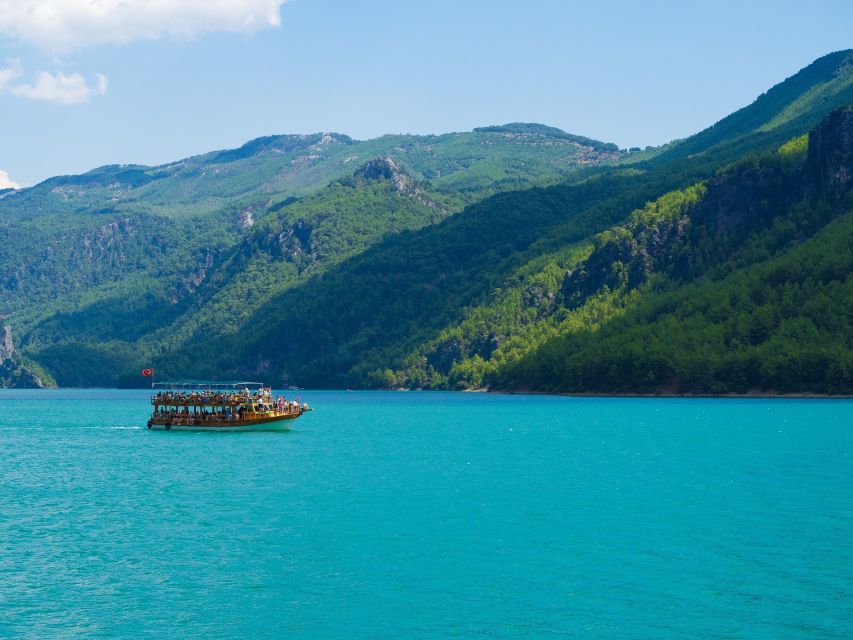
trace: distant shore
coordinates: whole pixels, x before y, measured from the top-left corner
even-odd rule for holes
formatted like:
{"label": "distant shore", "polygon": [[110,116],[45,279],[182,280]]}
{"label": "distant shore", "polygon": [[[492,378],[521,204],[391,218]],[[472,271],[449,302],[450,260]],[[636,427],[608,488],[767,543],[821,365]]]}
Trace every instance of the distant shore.
{"label": "distant shore", "polygon": [[513,395],[547,395],[573,397],[652,398],[707,398],[748,399],[752,398],[759,399],[853,399],[853,394],[792,393],[778,393],[770,391],[755,391],[744,393],[687,393],[665,392],[639,393],[585,392],[550,392],[530,390],[500,391],[478,390],[465,390],[472,392],[503,393]]}
{"label": "distant shore", "polygon": [[[791,393],[780,393],[769,391],[753,391],[745,393],[682,393],[661,391],[646,393],[612,392],[562,392],[520,389],[514,390],[493,390],[485,388],[474,388],[454,391],[458,393],[477,393],[501,395],[533,395],[588,398],[703,398],[712,399],[716,398],[735,399],[839,399],[848,400],[853,399],[853,394]],[[147,387],[135,387],[131,388],[117,387],[41,387],[45,389],[70,390],[151,390]],[[433,390],[407,389],[403,388],[393,389],[314,389],[300,388],[299,391],[389,391],[398,392],[429,391]],[[17,389],[36,389],[36,387],[20,387]],[[1,387],[12,389],[17,387]]]}

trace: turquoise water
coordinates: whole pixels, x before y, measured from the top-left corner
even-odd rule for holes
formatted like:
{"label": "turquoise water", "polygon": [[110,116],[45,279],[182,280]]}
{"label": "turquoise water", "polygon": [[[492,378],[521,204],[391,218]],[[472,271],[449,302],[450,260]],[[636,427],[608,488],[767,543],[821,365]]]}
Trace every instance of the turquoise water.
{"label": "turquoise water", "polygon": [[290,433],[204,434],[146,431],[147,393],[130,391],[6,391],[0,400],[0,636],[125,638],[544,638],[853,638],[853,401],[810,400],[587,399],[469,394],[300,392],[318,410],[301,418]]}

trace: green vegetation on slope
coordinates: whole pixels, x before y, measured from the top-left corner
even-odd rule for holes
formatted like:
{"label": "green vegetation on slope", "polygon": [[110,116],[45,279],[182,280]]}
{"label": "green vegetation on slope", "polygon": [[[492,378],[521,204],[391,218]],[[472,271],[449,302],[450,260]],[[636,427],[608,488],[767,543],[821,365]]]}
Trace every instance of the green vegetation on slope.
{"label": "green vegetation on slope", "polygon": [[[846,213],[802,245],[775,258],[733,271],[720,281],[708,278],[669,290],[646,289],[629,311],[597,327],[589,327],[552,339],[488,381],[498,388],[524,388],[554,391],[688,392],[711,393],[752,391],[850,393],[853,388],[853,334],[850,322],[853,310],[853,212]],[[778,239],[774,234],[765,239],[772,243]]]}
{"label": "green vegetation on slope", "polygon": [[271,136],[248,142],[238,149],[204,154],[162,166],[110,165],[76,176],[60,176],[0,198],[0,221],[20,220],[50,214],[101,215],[155,214],[172,218],[213,214],[241,198],[260,205],[284,196],[307,195],[350,173],[375,157],[390,157],[417,178],[429,180],[437,191],[472,193],[522,188],[565,178],[578,168],[610,163],[623,155],[614,145],[572,135],[544,126],[541,131],[508,135],[481,131],[427,136],[389,135],[361,142],[337,133]]}
{"label": "green vegetation on slope", "polygon": [[[239,149],[210,153],[159,167],[112,165],[78,176],[59,176],[27,190],[5,191],[0,200],[0,316],[13,324],[24,350],[69,373],[58,376],[63,384],[112,384],[117,370],[198,333],[228,331],[246,320],[266,298],[361,251],[385,235],[430,224],[489,194],[562,179],[579,169],[611,161],[620,154],[593,140],[591,148],[570,140],[569,134],[557,130],[514,136],[478,132],[432,136],[389,136],[360,142],[338,134],[274,136],[251,141]],[[377,155],[393,162],[408,185],[393,197],[358,177],[358,167]],[[256,247],[263,233],[272,234],[276,219],[287,227],[296,254]],[[104,367],[70,366],[74,351],[110,354]],[[213,298],[231,303],[238,295],[241,303],[217,307]],[[311,240],[310,252],[297,246],[301,238]]]}
{"label": "green vegetation on slope", "polygon": [[63,177],[0,198],[0,237],[8,241],[0,259],[7,275],[0,312],[11,315],[24,351],[52,371],[61,384],[111,384],[124,372],[126,384],[136,383],[138,367],[153,363],[165,376],[259,376],[275,384],[424,387],[530,386],[512,372],[527,371],[536,380],[538,361],[572,335],[602,335],[657,297],[706,280],[716,286],[739,270],[755,268],[801,246],[842,210],[836,204],[803,189],[826,192],[826,176],[812,156],[829,157],[802,137],[836,105],[850,99],[849,51],[824,57],[712,128],[655,152],[624,155],[608,145],[538,125],[519,123],[442,136],[388,136],[363,143],[335,134],[263,137],[233,151],[217,152],[160,167],[105,167],[84,176]]}
{"label": "green vegetation on slope", "polygon": [[723,155],[754,153],[799,135],[815,127],[825,115],[840,105],[853,103],[853,50],[845,50],[823,56],[791,77],[773,87],[749,105],[729,115],[710,127],[666,149],[655,160],[662,161],[701,154],[712,158]]}
{"label": "green vegetation on slope", "polygon": [[375,380],[375,370],[381,370],[450,324],[458,322],[472,304],[478,304],[521,264],[540,255],[539,242],[546,237],[546,246],[557,237],[560,244],[576,243],[618,221],[627,212],[646,201],[673,178],[661,174],[657,180],[637,175],[625,177],[617,174],[571,186],[496,195],[438,224],[390,237],[340,266],[268,301],[238,333],[170,353],[156,363],[162,370],[204,376],[243,363],[233,374],[270,374],[280,381],[297,381],[302,385],[366,385]]}
{"label": "green vegetation on slope", "polygon": [[[189,270],[190,278],[170,287],[168,277],[144,277],[143,271],[133,279],[107,283],[85,293],[95,299],[72,310],[55,312],[34,325],[27,336],[27,347],[54,372],[61,384],[87,376],[86,384],[105,384],[149,356],[168,348],[237,331],[269,298],[361,252],[385,236],[429,225],[451,215],[460,205],[461,200],[431,191],[428,184],[414,179],[389,158],[370,161],[351,175],[308,197],[281,202],[244,232],[242,240],[215,253],[207,253],[198,271]],[[103,363],[98,368],[89,366],[98,358]]]}
{"label": "green vegetation on slope", "polygon": [[[606,288],[567,293],[565,281],[556,286],[560,270],[576,268],[577,278],[596,262],[581,259],[591,242],[608,251],[611,240],[626,240],[626,231],[610,227],[625,219],[640,227],[655,218],[677,230],[679,217],[705,195],[706,181],[743,185],[740,191],[726,196],[750,204],[749,214],[772,220],[774,208],[792,193],[786,172],[795,171],[803,153],[793,153],[794,142],[781,154],[776,152],[785,142],[777,132],[762,138],[763,149],[773,151],[758,168],[754,156],[743,160],[715,178],[720,167],[737,159],[742,140],[737,136],[728,147],[718,141],[716,154],[664,159],[657,158],[634,171],[601,171],[569,185],[492,197],[439,224],[388,239],[327,273],[269,299],[238,332],[170,352],[157,363],[163,370],[204,376],[225,371],[317,386],[393,386],[437,388],[499,382],[498,374],[556,335],[606,324],[639,302],[645,293],[638,288],[655,275],[656,264],[622,264],[598,251],[598,270],[615,278]],[[728,258],[741,236],[741,231],[725,231],[722,235],[705,237],[679,254],[677,245],[656,257],[664,264],[683,264],[689,277],[696,277]],[[657,230],[640,236],[640,244],[657,242]],[[631,211],[659,198],[658,202],[629,217]],[[715,190],[710,202],[719,204]],[[666,195],[673,188],[685,192]]]}
{"label": "green vegetation on slope", "polygon": [[[853,389],[853,197],[850,187],[853,162],[853,108],[833,112],[813,135],[808,160],[799,151],[800,138],[782,147],[778,154],[734,167],[708,183],[707,190],[678,216],[633,216],[629,223],[609,233],[586,261],[591,267],[568,275],[562,287],[568,300],[577,300],[599,287],[597,295],[612,294],[627,302],[625,311],[602,323],[568,331],[530,349],[515,361],[489,370],[485,382],[497,388],[529,388],[556,391],[689,392],[712,393],[753,391],[848,393]],[[592,297],[579,308],[598,302]]]}

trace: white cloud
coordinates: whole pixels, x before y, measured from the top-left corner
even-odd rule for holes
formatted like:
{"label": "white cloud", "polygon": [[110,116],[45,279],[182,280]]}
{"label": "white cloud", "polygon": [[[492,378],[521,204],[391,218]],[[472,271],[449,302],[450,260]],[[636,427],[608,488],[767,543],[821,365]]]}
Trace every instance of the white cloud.
{"label": "white cloud", "polygon": [[11,180],[7,172],[0,169],[0,189],[5,189],[12,188],[16,189],[21,187],[19,184]]}
{"label": "white cloud", "polygon": [[102,95],[106,93],[108,86],[108,78],[104,75],[99,73],[95,75],[96,81],[96,85],[93,91],[95,95]]}
{"label": "white cloud", "polygon": [[0,0],[0,33],[22,41],[33,43],[46,50],[60,52],[111,43],[126,43],[134,40],[159,38],[164,36],[181,38],[212,31],[254,31],[280,25],[280,8],[286,0]]}
{"label": "white cloud", "polygon": [[59,72],[54,74],[44,71],[39,73],[34,84],[24,84],[12,86],[9,90],[12,94],[20,97],[66,104],[78,104],[88,102],[92,96],[102,94],[106,92],[108,82],[106,77],[100,74],[95,75],[95,83],[92,87],[80,73],[74,73],[69,75]]}
{"label": "white cloud", "polygon": [[0,67],[0,93],[4,92],[9,87],[12,82],[24,73],[19,60],[7,60],[8,67]]}

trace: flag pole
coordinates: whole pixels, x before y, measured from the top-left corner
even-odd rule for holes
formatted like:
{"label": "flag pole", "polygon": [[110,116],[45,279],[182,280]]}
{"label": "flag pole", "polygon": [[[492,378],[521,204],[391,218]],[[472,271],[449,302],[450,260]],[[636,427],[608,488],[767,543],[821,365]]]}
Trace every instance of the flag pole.
{"label": "flag pole", "polygon": [[141,370],[141,375],[144,377],[151,377],[151,389],[153,389],[155,382],[154,375],[156,371],[152,368],[146,368]]}

